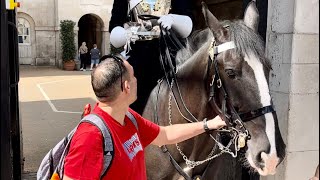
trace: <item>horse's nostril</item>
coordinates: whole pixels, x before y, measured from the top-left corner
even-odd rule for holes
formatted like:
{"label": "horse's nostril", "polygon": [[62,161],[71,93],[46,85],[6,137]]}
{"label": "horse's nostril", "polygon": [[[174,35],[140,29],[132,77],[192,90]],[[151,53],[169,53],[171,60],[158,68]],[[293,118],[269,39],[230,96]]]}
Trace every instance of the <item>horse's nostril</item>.
{"label": "horse's nostril", "polygon": [[260,162],[264,161],[262,159],[262,154],[263,152],[262,151],[258,153],[256,157],[256,161],[260,163]]}
{"label": "horse's nostril", "polygon": [[256,159],[256,166],[257,164],[258,168],[263,169],[265,166],[265,160],[263,158],[263,154],[266,154],[262,151],[261,151],[257,154]]}

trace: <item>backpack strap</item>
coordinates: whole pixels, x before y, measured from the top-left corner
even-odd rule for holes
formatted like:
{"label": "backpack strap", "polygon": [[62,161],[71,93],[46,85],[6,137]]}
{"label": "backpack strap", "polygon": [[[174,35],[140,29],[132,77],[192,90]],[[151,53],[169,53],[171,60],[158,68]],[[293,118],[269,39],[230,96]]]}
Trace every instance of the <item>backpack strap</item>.
{"label": "backpack strap", "polygon": [[[85,122],[89,123],[97,127],[101,132],[103,136],[104,140],[104,146],[103,144],[104,152],[104,162],[103,169],[100,176],[102,178],[105,174],[109,168],[112,162],[114,155],[114,147],[112,137],[110,133],[110,131],[108,127],[104,121],[99,115],[95,114],[89,114],[82,119],[80,123]],[[136,119],[132,113],[128,111],[127,112],[126,114],[138,131],[138,125]]]}
{"label": "backpack strap", "polygon": [[[54,171],[50,171],[50,174],[55,172],[59,174],[59,177],[63,177],[64,173],[64,162],[65,158],[67,155],[68,154],[71,142],[72,139],[75,133],[77,128],[78,128],[79,124],[64,138],[63,139],[63,143],[61,144],[59,145],[63,146],[62,144],[65,144],[65,148],[64,148],[62,153],[60,157],[60,159]],[[52,153],[52,152],[53,149],[49,150],[51,151],[50,153]],[[62,142],[61,140],[59,143]],[[56,147],[58,145],[57,143]],[[52,169],[54,168],[53,166]],[[51,156],[52,158],[52,155]]]}
{"label": "backpack strap", "polygon": [[126,114],[131,121],[135,126],[137,130],[139,129],[138,126],[137,121],[133,114],[129,111],[128,110]]}
{"label": "backpack strap", "polygon": [[103,148],[104,150],[103,154],[104,162],[103,168],[100,176],[101,178],[104,176],[111,164],[114,156],[114,148],[113,141],[111,136],[110,131],[108,127],[102,119],[98,115],[94,114],[89,114],[82,119],[81,122],[87,122],[91,124],[96,126],[101,132],[103,136],[104,140]]}

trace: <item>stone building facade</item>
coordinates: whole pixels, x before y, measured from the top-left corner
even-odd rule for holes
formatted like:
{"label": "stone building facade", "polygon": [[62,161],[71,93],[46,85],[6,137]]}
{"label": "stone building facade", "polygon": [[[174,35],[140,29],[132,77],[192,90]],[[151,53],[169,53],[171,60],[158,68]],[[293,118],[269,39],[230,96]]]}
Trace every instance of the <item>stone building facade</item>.
{"label": "stone building facade", "polygon": [[95,42],[103,53],[107,53],[109,48],[109,35],[108,28],[113,2],[113,0],[70,0],[66,1],[60,0],[20,0],[21,6],[17,11],[17,22],[19,34],[19,50],[20,64],[39,65],[58,66],[61,62],[61,52],[59,35],[60,21],[63,20],[71,20],[75,22],[75,41],[77,49],[83,41],[87,42],[88,49],[92,47]]}
{"label": "stone building facade", "polygon": [[260,179],[264,180],[296,180],[309,179],[315,172],[316,168],[319,163],[319,63],[319,0],[310,0],[306,1],[302,0],[269,0],[267,38],[267,56],[271,59],[273,70],[270,79],[270,87],[278,115],[280,130],[287,146],[286,158],[275,176]]}

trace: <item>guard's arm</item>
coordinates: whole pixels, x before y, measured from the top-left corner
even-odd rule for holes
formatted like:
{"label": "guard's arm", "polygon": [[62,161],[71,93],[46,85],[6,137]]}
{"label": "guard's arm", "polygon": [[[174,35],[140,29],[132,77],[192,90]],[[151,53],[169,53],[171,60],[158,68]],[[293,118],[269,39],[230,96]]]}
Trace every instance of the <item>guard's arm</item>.
{"label": "guard's arm", "polygon": [[119,26],[123,27],[123,24],[127,22],[128,14],[128,1],[126,0],[114,0],[113,6],[111,14],[111,18],[109,24],[109,32],[111,32],[114,27]]}

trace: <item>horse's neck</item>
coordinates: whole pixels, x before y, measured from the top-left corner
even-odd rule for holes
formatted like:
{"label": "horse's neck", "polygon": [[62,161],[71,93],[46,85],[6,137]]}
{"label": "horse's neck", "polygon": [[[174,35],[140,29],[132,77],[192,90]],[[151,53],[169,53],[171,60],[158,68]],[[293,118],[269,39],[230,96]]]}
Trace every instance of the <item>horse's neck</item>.
{"label": "horse's neck", "polygon": [[[204,118],[209,118],[214,117],[213,111],[211,106],[208,102],[209,97],[208,88],[205,84],[209,83],[207,77],[211,75],[206,74],[208,73],[209,49],[212,42],[208,41],[202,45],[191,57],[178,67],[177,79],[179,87],[181,91],[182,98],[185,102],[188,109],[197,118],[201,118],[200,121]],[[182,102],[178,102],[182,112],[184,112],[190,117],[187,111],[183,106]],[[178,88],[174,88],[176,92],[176,95],[179,95],[177,89]]]}
{"label": "horse's neck", "polygon": [[[196,79],[192,78],[186,79],[182,79],[178,78],[177,80],[177,84],[179,87],[179,91],[176,85],[173,88],[174,94],[177,100],[176,103],[174,100],[172,95],[172,100],[171,104],[178,108],[179,107],[178,111],[179,116],[177,118],[181,119],[179,123],[183,123],[187,122],[180,114],[180,112],[185,116],[191,120],[194,121],[196,120],[201,121],[205,118],[212,118],[217,114],[214,114],[214,112],[210,103],[208,103],[209,98],[208,87],[206,87],[206,82]],[[178,106],[176,104],[177,102]]]}

